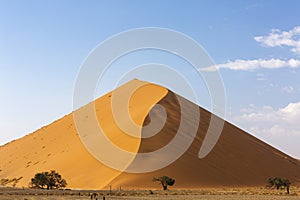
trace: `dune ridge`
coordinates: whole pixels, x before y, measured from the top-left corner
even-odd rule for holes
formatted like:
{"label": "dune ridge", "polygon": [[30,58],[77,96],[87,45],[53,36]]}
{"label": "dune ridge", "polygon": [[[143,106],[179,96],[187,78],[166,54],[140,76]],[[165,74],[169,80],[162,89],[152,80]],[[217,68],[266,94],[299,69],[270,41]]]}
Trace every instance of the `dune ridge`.
{"label": "dune ridge", "polygon": [[[27,186],[34,173],[56,169],[69,183],[69,188],[92,189],[101,189],[109,186],[135,189],[140,188],[161,188],[158,184],[152,182],[153,177],[167,175],[175,178],[176,182],[173,188],[182,188],[189,189],[203,187],[225,187],[264,186],[268,177],[281,176],[290,179],[294,185],[300,185],[300,162],[252,136],[226,121],[220,138],[212,152],[203,159],[198,159],[198,153],[206,133],[212,114],[206,110],[181,97],[179,97],[187,106],[186,114],[193,113],[188,111],[197,108],[200,112],[200,119],[197,134],[193,142],[186,152],[177,160],[165,168],[152,172],[139,174],[127,173],[112,169],[101,163],[90,154],[81,141],[75,126],[73,112],[49,125],[42,128],[31,134],[0,147],[0,178],[14,178],[23,177],[16,186],[20,187]],[[133,121],[137,124],[141,135],[145,134],[145,127],[153,120],[161,120],[161,113],[152,108],[157,103],[164,107],[167,113],[167,117],[165,125],[159,133],[149,138],[138,138],[127,135],[119,129],[112,116],[111,101],[112,91],[75,112],[83,112],[78,120],[88,125],[87,130],[93,131],[93,125],[89,125],[90,121],[91,109],[95,106],[97,120],[103,125],[103,129],[107,137],[116,145],[125,150],[136,153],[152,152],[168,144],[176,135],[180,122],[181,112],[178,100],[173,92],[157,85],[137,80],[133,80],[113,91],[117,96],[114,106],[123,113],[127,112],[122,103],[122,97],[131,92],[133,88],[138,88],[129,101],[129,112]],[[195,123],[192,116],[190,116],[191,123]],[[149,115],[150,109],[152,112],[151,121]]]}

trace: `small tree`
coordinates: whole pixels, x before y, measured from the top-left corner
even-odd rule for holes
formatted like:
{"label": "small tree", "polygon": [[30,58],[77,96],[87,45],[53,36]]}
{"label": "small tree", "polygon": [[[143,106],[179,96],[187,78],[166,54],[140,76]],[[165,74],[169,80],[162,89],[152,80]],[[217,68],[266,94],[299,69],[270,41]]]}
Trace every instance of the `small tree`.
{"label": "small tree", "polygon": [[175,182],[175,180],[167,176],[161,176],[163,177],[153,178],[154,183],[155,182],[158,182],[156,181],[160,182],[163,188],[163,190],[167,190],[168,188],[168,186],[173,186]]}
{"label": "small tree", "polygon": [[269,187],[272,187],[270,188],[275,187],[278,191],[281,188],[286,188],[288,194],[290,193],[289,189],[291,184],[289,180],[288,179],[284,179],[277,177],[273,178],[269,178],[268,180],[268,183]]}
{"label": "small tree", "polygon": [[49,190],[50,189],[56,189],[63,188],[67,186],[67,182],[63,179],[62,179],[61,175],[54,170],[49,171],[51,172],[43,172],[35,174],[34,178],[32,178],[30,183],[30,187],[34,188],[45,189],[45,188]]}

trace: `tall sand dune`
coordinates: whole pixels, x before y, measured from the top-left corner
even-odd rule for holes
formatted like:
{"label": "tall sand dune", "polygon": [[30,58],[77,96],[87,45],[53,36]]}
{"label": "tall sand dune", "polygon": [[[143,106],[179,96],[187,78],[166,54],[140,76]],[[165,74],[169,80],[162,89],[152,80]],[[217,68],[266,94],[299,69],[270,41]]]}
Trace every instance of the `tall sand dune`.
{"label": "tall sand dune", "polygon": [[[195,107],[200,110],[200,119],[197,134],[193,142],[186,152],[176,161],[162,169],[152,172],[135,174],[124,172],[110,168],[98,161],[84,146],[77,131],[73,113],[72,113],[33,133],[0,147],[0,178],[16,178],[23,177],[16,186],[27,186],[34,174],[41,171],[56,170],[67,180],[69,188],[93,189],[99,189],[111,186],[116,188],[120,186],[127,188],[160,188],[157,183],[152,182],[153,177],[168,175],[176,180],[174,188],[222,187],[243,186],[264,186],[268,177],[280,176],[289,179],[295,185],[300,185],[300,162],[252,136],[229,123],[225,122],[220,139],[210,154],[202,159],[198,159],[198,154],[213,114],[179,96],[181,101],[187,105],[186,114],[190,114]],[[78,123],[87,124],[87,132],[93,132],[93,125],[89,125],[92,113],[90,108],[95,108],[96,116],[107,138],[120,148],[133,153],[145,153],[154,151],[163,147],[175,137],[183,114],[177,99],[174,93],[160,86],[136,80],[132,80],[114,91],[81,108],[75,112],[81,113]],[[117,109],[120,116],[126,115],[128,111],[131,118],[138,126],[137,131],[138,137],[130,136],[119,128],[113,117],[114,109]],[[149,113],[156,103],[164,107],[167,113],[166,123],[159,133],[149,138],[141,138],[146,132],[146,126],[152,122],[162,120],[161,112],[152,109],[150,121]],[[125,96],[133,92],[128,106],[124,107]],[[125,120],[121,125],[131,129],[131,124]],[[124,168],[131,167],[132,159]],[[108,155],[113,156],[112,152],[104,152]],[[189,132],[188,127],[183,130]],[[110,105],[114,106],[113,110]]]}

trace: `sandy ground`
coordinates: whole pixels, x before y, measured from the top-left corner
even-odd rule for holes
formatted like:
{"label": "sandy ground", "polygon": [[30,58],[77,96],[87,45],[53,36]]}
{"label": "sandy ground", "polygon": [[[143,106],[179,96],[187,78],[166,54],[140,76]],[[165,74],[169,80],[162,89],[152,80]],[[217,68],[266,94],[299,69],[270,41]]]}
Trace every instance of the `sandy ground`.
{"label": "sandy ground", "polygon": [[300,199],[300,197],[285,197],[281,196],[265,195],[180,195],[176,196],[170,196],[150,197],[110,197],[105,199],[107,199],[118,200],[116,199],[133,200],[139,200],[137,199],[144,200],[196,200],[200,199],[207,200],[268,200],[272,199],[275,200],[293,200]]}
{"label": "sandy ground", "polygon": [[150,190],[135,190],[119,191],[113,190],[109,196],[109,191],[88,191],[84,190],[78,191],[62,191],[32,190],[24,189],[26,190],[16,189],[0,189],[0,199],[3,200],[69,200],[75,200],[90,199],[89,194],[95,192],[99,193],[98,200],[103,200],[103,196],[105,196],[105,200],[196,200],[200,199],[213,200],[240,200],[293,200],[300,199],[300,188],[292,187],[291,190],[291,194],[287,195],[284,190],[278,190],[262,188],[219,188],[200,190],[174,190],[166,191],[156,190],[152,190],[153,194],[150,194]]}
{"label": "sandy ground", "polygon": [[[149,197],[151,196],[145,197],[128,197],[110,196],[106,197],[106,200],[200,200],[198,199],[205,200],[272,200],[299,200],[300,198],[300,197],[294,196],[285,196],[263,195],[179,195],[177,196],[171,196]],[[56,196],[51,197],[31,196],[22,197],[18,196],[0,196],[1,200],[83,200],[87,200],[91,198],[89,197],[78,197],[70,196],[66,197]],[[98,199],[102,200],[102,198]]]}
{"label": "sandy ground", "polygon": [[[200,199],[207,200],[272,200],[299,200],[300,198],[299,196],[287,196],[265,195],[179,195],[173,196],[174,195],[170,196],[124,196],[126,197],[118,196],[106,196],[105,199],[108,200],[196,200]],[[11,195],[7,196],[0,195],[0,199],[3,200],[81,200],[85,199],[87,200],[91,198],[88,196],[34,196],[30,195],[26,196]],[[102,200],[103,199],[102,195],[98,200]]]}

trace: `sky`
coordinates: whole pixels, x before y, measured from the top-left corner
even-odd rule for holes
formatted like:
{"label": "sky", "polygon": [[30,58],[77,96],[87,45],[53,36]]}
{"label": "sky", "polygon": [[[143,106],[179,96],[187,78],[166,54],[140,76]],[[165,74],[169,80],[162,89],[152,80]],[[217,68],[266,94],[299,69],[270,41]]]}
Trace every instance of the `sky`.
{"label": "sky", "polygon": [[[80,67],[92,50],[105,40],[121,32],[136,28],[157,27],[175,30],[189,36],[203,47],[215,64],[214,69],[208,65],[207,71],[218,70],[222,78],[226,94],[226,119],[251,134],[292,156],[300,158],[300,54],[300,2],[295,0],[281,1],[238,0],[228,1],[178,1],[174,0],[130,1],[110,1],[26,0],[0,0],[0,145],[28,134],[60,118],[72,111],[74,86]],[[186,71],[187,64],[162,52],[143,51],[132,54],[119,60],[107,75],[107,84],[98,86],[94,96],[98,97],[112,89],[114,85],[110,84],[109,79],[113,74],[121,74],[123,69],[127,70],[143,63],[164,61],[182,72]],[[204,83],[199,83],[199,91],[203,90],[203,102],[199,105],[209,109],[209,98]]]}

